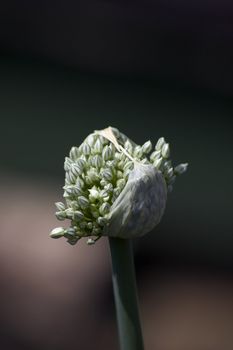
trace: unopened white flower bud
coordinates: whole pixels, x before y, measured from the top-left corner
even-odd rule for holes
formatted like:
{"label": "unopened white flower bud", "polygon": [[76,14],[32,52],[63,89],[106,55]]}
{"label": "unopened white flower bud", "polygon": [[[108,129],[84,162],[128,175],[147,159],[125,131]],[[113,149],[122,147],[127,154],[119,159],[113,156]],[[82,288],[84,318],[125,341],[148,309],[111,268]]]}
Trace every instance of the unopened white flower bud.
{"label": "unopened white flower bud", "polygon": [[61,202],[56,202],[55,205],[58,210],[61,211],[65,210],[65,205]]}
{"label": "unopened white flower bud", "polygon": [[84,218],[84,214],[80,211],[76,210],[77,211],[74,211],[73,215],[73,219],[76,220],[80,220]]}
{"label": "unopened white flower bud", "polygon": [[90,184],[95,182],[98,181],[99,177],[95,169],[94,168],[90,169],[87,173],[87,177],[89,178],[90,182]]}
{"label": "unopened white flower bud", "polygon": [[162,163],[163,159],[162,156],[161,158],[157,159],[153,162],[154,167],[157,169],[159,169]]}
{"label": "unopened white flower bud", "polygon": [[67,218],[72,219],[74,214],[74,210],[71,208],[66,209],[65,211]]}
{"label": "unopened white flower bud", "polygon": [[106,161],[111,159],[113,157],[113,153],[112,148],[111,148],[107,145],[106,145],[103,150],[103,151],[102,155],[104,160]]}
{"label": "unopened white flower bud", "polygon": [[118,188],[122,190],[124,187],[126,183],[126,180],[122,178],[116,181],[118,182],[116,184]]}
{"label": "unopened white flower bud", "polygon": [[103,164],[103,160],[101,156],[97,154],[98,155],[95,155],[92,159],[92,166],[96,168],[100,168]]}
{"label": "unopened white flower bud", "polygon": [[89,144],[90,147],[94,147],[93,146],[96,140],[96,135],[94,134],[90,134],[85,140],[85,142]]}
{"label": "unopened white flower bud", "polygon": [[130,141],[128,140],[126,140],[124,144],[124,146],[125,150],[129,152],[131,155],[132,150],[133,152],[133,147]]}
{"label": "unopened white flower bud", "polygon": [[71,173],[76,177],[79,175],[81,175],[83,171],[83,168],[81,167],[77,164],[73,163],[70,168],[70,173]]}
{"label": "unopened white flower bud", "polygon": [[168,143],[165,143],[162,147],[161,153],[163,158],[168,158],[170,155],[170,148]]}
{"label": "unopened white flower bud", "polygon": [[67,157],[65,157],[64,168],[65,171],[69,171],[71,164],[73,163],[71,159]]}
{"label": "unopened white flower bud", "polygon": [[116,172],[116,175],[119,180],[120,179],[123,177],[123,172],[119,170]]}
{"label": "unopened white flower bud", "polygon": [[80,153],[78,147],[72,147],[69,154],[69,157],[74,161],[78,158]]}
{"label": "unopened white flower bud", "polygon": [[159,139],[156,144],[155,149],[157,151],[161,150],[162,148],[165,143],[165,141],[164,137],[163,137],[159,138]]}
{"label": "unopened white flower bud", "polygon": [[152,149],[152,144],[150,140],[149,140],[143,144],[142,147],[142,151],[144,154],[148,154]]}
{"label": "unopened white flower bud", "polygon": [[78,199],[78,204],[79,204],[81,208],[85,209],[86,208],[89,206],[89,202],[87,198],[83,196],[79,196]]}
{"label": "unopened white flower bud", "polygon": [[88,143],[84,142],[80,147],[81,149],[81,153],[82,151],[83,155],[87,156],[90,155],[91,151],[91,148]]}
{"label": "unopened white flower bud", "polygon": [[55,238],[59,238],[63,236],[64,236],[65,230],[63,227],[56,227],[58,228],[54,228],[50,233],[50,237]]}
{"label": "unopened white flower bud", "polygon": [[100,206],[99,211],[101,215],[103,215],[107,214],[110,210],[110,206],[111,207],[109,203],[104,203]]}
{"label": "unopened white flower bud", "polygon": [[100,139],[101,138],[97,138],[97,139],[94,146],[94,152],[98,154],[101,154],[103,149],[103,145]]}
{"label": "unopened white flower bud", "polygon": [[55,213],[56,217],[58,220],[62,221],[66,219],[66,215],[65,211],[59,211]]}
{"label": "unopened white flower bud", "polygon": [[105,226],[107,224],[108,220],[107,219],[103,217],[99,217],[97,220],[97,223],[101,226]]}
{"label": "unopened white flower bud", "polygon": [[111,180],[113,175],[111,170],[109,169],[104,169],[102,172],[102,174],[103,178],[107,180],[108,181],[110,181]]}
{"label": "unopened white flower bud", "polygon": [[77,177],[71,172],[69,171],[70,172],[66,172],[66,179],[68,183],[73,184],[75,183]]}
{"label": "unopened white flower bud", "polygon": [[156,151],[152,152],[151,156],[150,154],[150,159],[151,161],[155,161],[157,159],[161,156],[161,150]]}
{"label": "unopened white flower bud", "polygon": [[134,148],[133,156],[137,158],[140,158],[142,156],[143,152],[142,151],[142,147],[138,145]]}

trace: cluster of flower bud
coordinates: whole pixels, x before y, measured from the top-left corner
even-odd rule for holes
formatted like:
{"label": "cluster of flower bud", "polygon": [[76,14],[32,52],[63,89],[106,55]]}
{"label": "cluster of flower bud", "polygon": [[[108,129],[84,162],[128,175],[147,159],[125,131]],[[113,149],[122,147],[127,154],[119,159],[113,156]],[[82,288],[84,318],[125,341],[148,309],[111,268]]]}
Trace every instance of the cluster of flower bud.
{"label": "cluster of flower bud", "polygon": [[162,172],[169,191],[171,190],[177,175],[182,173],[187,169],[187,164],[181,164],[173,168],[170,158],[169,144],[165,142],[164,138],[159,139],[153,152],[151,141],[147,141],[141,146],[137,145],[116,129],[111,128],[119,144],[127,152],[122,152],[121,149],[115,147],[113,143],[97,132],[90,134],[79,147],[72,147],[69,154],[65,159],[64,167],[65,171],[65,176],[64,195],[65,203],[59,202],[55,204],[57,209],[56,216],[58,220],[62,220],[69,219],[72,223],[68,229],[61,227],[56,228],[50,233],[50,237],[57,238],[64,236],[70,244],[75,244],[81,237],[89,237],[87,243],[92,244],[102,236],[104,228],[108,222],[112,204],[120,194],[126,185],[130,172],[133,170],[135,162],[139,162],[143,164],[152,164],[157,170]]}

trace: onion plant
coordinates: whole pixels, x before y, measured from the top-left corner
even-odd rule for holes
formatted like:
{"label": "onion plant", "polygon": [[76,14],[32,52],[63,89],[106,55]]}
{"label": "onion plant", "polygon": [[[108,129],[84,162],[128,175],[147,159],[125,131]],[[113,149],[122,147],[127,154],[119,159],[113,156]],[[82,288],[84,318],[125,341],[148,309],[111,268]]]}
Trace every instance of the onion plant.
{"label": "onion plant", "polygon": [[79,147],[72,147],[69,154],[65,159],[64,168],[65,172],[64,201],[55,204],[57,209],[56,214],[57,219],[61,221],[68,219],[71,225],[64,227],[58,227],[52,230],[50,234],[52,238],[64,237],[70,245],[74,245],[82,238],[86,238],[88,245],[92,245],[103,236],[108,237],[110,246],[112,265],[112,277],[117,319],[120,345],[121,350],[143,350],[143,341],[138,306],[132,246],[132,240],[149,232],[160,222],[165,209],[167,198],[167,193],[171,192],[177,176],[186,171],[188,164],[181,164],[174,167],[170,158],[170,147],[162,136],[153,148],[151,141],[147,141],[142,145],[138,145],[117,129],[112,127],[101,130],[96,130],[87,137]]}

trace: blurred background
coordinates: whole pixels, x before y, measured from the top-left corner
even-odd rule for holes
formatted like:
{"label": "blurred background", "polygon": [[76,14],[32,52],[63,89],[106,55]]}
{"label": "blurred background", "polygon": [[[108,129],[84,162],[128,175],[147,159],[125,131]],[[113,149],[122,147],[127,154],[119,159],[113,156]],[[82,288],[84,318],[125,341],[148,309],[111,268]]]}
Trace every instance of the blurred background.
{"label": "blurred background", "polygon": [[154,143],[163,135],[170,144],[174,163],[189,162],[189,171],[177,180],[173,192],[169,195],[166,212],[160,225],[152,232],[135,243],[135,256],[140,303],[146,350],[229,350],[233,348],[233,213],[232,209],[233,95],[233,4],[229,1],[148,1],[144,2],[100,1],[10,1],[0,4],[0,116],[1,120],[0,177],[0,348],[6,350],[118,349],[118,344],[111,281],[111,269],[107,239],[102,239],[93,247],[86,246],[84,241],[73,247],[61,240],[53,241],[47,236],[50,230],[59,225],[54,215],[54,202],[62,200],[63,172],[63,161],[72,145],[79,145],[91,131],[112,125],[118,128],[139,144],[151,139]]}

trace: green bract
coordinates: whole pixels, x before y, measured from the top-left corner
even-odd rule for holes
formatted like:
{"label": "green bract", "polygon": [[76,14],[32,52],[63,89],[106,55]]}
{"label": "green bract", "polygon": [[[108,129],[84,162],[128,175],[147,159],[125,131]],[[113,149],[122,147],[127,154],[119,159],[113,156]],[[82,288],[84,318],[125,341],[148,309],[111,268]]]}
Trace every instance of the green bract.
{"label": "green bract", "polygon": [[141,146],[136,144],[115,128],[109,128],[97,131],[89,135],[79,147],[72,147],[69,156],[65,158],[64,168],[65,170],[64,203],[60,202],[56,203],[57,210],[56,215],[58,220],[68,219],[71,223],[69,228],[56,227],[49,235],[54,238],[65,237],[70,244],[75,244],[81,237],[89,237],[87,243],[92,244],[103,235],[124,238],[130,238],[142,235],[152,230],[159,222],[163,214],[166,204],[167,192],[171,190],[177,175],[182,174],[187,168],[187,164],[181,164],[173,168],[170,157],[170,149],[164,138],[160,138],[153,151],[151,141],[147,141]]}

